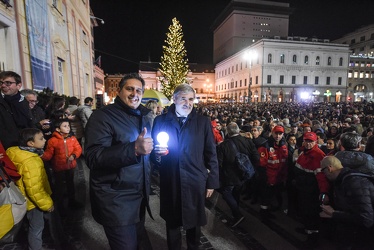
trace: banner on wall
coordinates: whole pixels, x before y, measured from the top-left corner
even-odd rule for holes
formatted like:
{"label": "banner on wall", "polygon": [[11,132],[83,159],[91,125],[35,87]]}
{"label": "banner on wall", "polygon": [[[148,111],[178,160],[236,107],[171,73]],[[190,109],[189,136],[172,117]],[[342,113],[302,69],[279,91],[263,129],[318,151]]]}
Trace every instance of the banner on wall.
{"label": "banner on wall", "polygon": [[48,20],[48,6],[46,0],[26,0],[26,15],[27,19],[29,43],[30,49],[30,56],[33,85],[33,89],[41,90],[48,87],[53,90],[52,73],[52,63],[50,38]]}

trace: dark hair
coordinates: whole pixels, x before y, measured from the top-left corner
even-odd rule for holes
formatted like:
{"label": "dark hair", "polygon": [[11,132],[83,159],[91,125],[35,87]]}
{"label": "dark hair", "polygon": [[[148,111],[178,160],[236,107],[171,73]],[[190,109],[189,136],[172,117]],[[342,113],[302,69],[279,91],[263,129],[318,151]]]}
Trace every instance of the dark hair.
{"label": "dark hair", "polygon": [[36,128],[25,128],[20,131],[19,138],[19,146],[27,147],[28,145],[26,144],[30,141],[34,141],[35,135],[39,133],[42,133],[42,131]]}
{"label": "dark hair", "polygon": [[70,125],[70,121],[67,119],[57,119],[54,121],[54,126],[56,130],[56,128],[60,128],[60,127],[63,122],[68,122]]}
{"label": "dark hair", "polygon": [[362,138],[359,134],[352,132],[344,132],[340,137],[340,141],[341,145],[346,149],[344,150],[350,150],[359,148]]}
{"label": "dark hair", "polygon": [[86,97],[84,100],[84,102],[85,104],[93,101],[93,98],[89,97]]}
{"label": "dark hair", "polygon": [[127,81],[131,79],[135,79],[139,80],[142,84],[142,88],[144,89],[145,83],[144,79],[137,73],[131,73],[124,75],[124,76],[121,80],[119,84],[119,90],[123,90],[122,89],[127,82]]}
{"label": "dark hair", "polygon": [[21,77],[20,75],[12,71],[2,71],[4,72],[0,72],[0,79],[4,79],[9,77],[13,77],[16,82],[16,84],[18,84],[22,82]]}
{"label": "dark hair", "polygon": [[76,97],[74,96],[69,99],[69,104],[74,105],[78,105],[79,101],[80,100]]}

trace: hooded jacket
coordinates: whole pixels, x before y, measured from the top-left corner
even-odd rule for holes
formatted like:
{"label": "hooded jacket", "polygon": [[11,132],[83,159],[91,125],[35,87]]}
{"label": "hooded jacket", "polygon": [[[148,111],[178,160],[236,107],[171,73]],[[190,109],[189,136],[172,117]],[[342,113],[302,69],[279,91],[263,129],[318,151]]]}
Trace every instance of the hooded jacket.
{"label": "hooded jacket", "polygon": [[363,152],[359,151],[340,151],[335,154],[335,155],[341,162],[343,166],[352,169],[362,172],[367,174],[374,175],[374,160],[372,156]]}

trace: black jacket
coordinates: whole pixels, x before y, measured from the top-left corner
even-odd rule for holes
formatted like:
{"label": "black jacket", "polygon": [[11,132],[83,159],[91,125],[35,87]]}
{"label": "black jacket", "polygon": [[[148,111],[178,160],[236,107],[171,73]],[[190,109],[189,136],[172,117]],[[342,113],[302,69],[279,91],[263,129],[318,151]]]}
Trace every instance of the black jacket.
{"label": "black jacket", "polygon": [[220,169],[220,180],[222,186],[226,186],[241,185],[242,181],[240,180],[241,174],[235,163],[235,157],[236,153],[230,141],[234,142],[238,150],[239,151],[248,155],[250,159],[253,166],[255,166],[259,163],[260,156],[255,145],[252,140],[244,137],[240,135],[228,138],[217,147],[217,153],[218,161]]}
{"label": "black jacket", "polygon": [[148,199],[150,188],[150,170],[149,155],[145,156],[135,156],[135,141],[145,126],[147,130],[145,137],[150,137],[151,133],[150,121],[147,121],[145,117],[150,111],[141,105],[135,110],[128,107],[117,97],[114,103],[96,111],[91,115],[85,130],[85,153],[87,166],[90,168],[90,192],[92,213],[95,220],[102,225],[111,226],[117,226],[130,225],[139,222],[141,211],[144,211],[144,204],[146,204],[149,212]]}
{"label": "black jacket", "polygon": [[0,95],[0,140],[2,143],[5,149],[8,149],[9,147],[18,145],[19,134],[19,130],[13,118],[13,114],[9,106],[3,98],[1,94]]}
{"label": "black jacket", "polygon": [[340,222],[368,228],[372,227],[374,222],[374,214],[373,210],[374,204],[374,185],[368,178],[356,175],[350,176],[346,176],[352,173],[358,172],[347,168],[343,168],[334,183],[334,198],[336,206],[333,214],[333,218]]}

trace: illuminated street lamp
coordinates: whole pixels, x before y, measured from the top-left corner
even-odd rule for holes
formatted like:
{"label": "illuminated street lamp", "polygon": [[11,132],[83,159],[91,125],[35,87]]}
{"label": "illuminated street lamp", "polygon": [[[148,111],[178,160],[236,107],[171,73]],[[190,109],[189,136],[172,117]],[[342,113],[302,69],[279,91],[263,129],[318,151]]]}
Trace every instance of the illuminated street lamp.
{"label": "illuminated street lamp", "polygon": [[336,102],[340,102],[342,93],[339,89],[336,93]]}
{"label": "illuminated street lamp", "polygon": [[204,90],[206,93],[206,102],[208,102],[208,98],[210,94],[210,93],[212,90],[212,85],[213,84],[209,83],[209,79],[207,77],[206,81],[207,82],[203,84],[204,88]]}
{"label": "illuminated street lamp", "polygon": [[253,60],[257,59],[257,55],[258,56],[256,51],[248,50],[244,55],[245,61],[246,59],[249,63],[249,75],[248,92],[248,102],[246,103],[250,103],[251,99],[251,90],[250,90],[252,83],[252,78],[251,74],[252,68]]}

